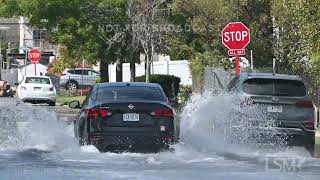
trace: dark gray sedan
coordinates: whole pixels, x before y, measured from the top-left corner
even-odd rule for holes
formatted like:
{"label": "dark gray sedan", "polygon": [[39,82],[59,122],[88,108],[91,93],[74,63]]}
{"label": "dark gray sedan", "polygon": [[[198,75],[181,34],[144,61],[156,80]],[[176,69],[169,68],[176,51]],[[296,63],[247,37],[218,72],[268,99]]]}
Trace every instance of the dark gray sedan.
{"label": "dark gray sedan", "polygon": [[80,103],[76,101],[70,103],[70,107],[74,108],[81,108],[79,115],[74,122],[74,126],[75,136],[78,138],[81,145],[86,144],[95,145],[100,151],[119,150],[148,150],[157,151],[163,149],[168,149],[170,144],[178,141],[179,135],[179,124],[175,117],[175,111],[170,105],[169,101],[160,85],[149,83],[102,83],[94,85],[82,106],[80,107]]}
{"label": "dark gray sedan", "polygon": [[[313,155],[315,146],[315,122],[314,111],[315,111],[313,103],[311,99],[307,94],[307,89],[303,81],[297,76],[266,73],[242,73],[239,77],[235,77],[229,84],[227,88],[228,92],[234,92],[244,99],[241,104],[241,109],[253,106],[258,106],[259,111],[263,112],[276,121],[272,124],[273,128],[277,130],[275,135],[283,137],[288,145],[303,146]],[[259,126],[259,122],[251,123],[251,125],[255,125]],[[255,131],[263,133],[264,131],[261,127],[261,130]]]}

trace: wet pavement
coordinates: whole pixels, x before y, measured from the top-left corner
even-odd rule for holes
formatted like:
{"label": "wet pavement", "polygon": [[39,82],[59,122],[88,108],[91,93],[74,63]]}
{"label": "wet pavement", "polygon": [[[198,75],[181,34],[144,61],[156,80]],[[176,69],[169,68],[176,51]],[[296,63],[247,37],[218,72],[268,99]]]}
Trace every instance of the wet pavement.
{"label": "wet pavement", "polygon": [[[0,121],[2,125],[0,129],[0,180],[22,179],[27,180],[60,179],[67,180],[90,179],[152,179],[156,180],[165,179],[179,180],[194,179],[217,179],[226,180],[235,179],[246,180],[250,179],[255,180],[259,179],[299,180],[303,179],[316,180],[320,179],[320,159],[313,158],[302,148],[296,147],[278,150],[273,148],[262,148],[239,145],[229,145],[220,143],[219,137],[214,137],[208,128],[209,118],[224,117],[218,112],[227,107],[218,102],[228,103],[227,99],[219,97],[215,101],[203,102],[203,98],[197,99],[185,108],[182,114],[181,134],[182,142],[174,146],[174,152],[166,152],[142,154],[138,153],[124,153],[120,154],[110,153],[99,153],[95,147],[91,146],[79,147],[73,135],[73,127],[70,123],[77,111],[66,107],[50,107],[42,105],[17,104],[15,99],[0,99]],[[216,110],[208,111],[208,107],[216,107]]]}

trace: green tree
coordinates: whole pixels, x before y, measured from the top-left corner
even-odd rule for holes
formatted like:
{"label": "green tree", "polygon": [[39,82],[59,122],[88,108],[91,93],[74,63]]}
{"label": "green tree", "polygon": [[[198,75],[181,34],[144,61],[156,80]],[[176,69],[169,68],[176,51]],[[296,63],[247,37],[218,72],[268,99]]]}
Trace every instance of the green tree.
{"label": "green tree", "polygon": [[101,62],[101,76],[102,82],[109,81],[108,65],[114,62],[118,59],[119,51],[118,44],[123,40],[122,37],[123,32],[117,30],[105,31],[104,27],[107,25],[111,25],[114,27],[118,25],[124,26],[126,18],[125,14],[126,10],[126,0],[91,0],[87,1],[77,0],[64,1],[58,0],[13,0],[3,2],[0,10],[0,14],[8,17],[16,15],[20,15],[28,17],[30,19],[30,23],[34,26],[47,29],[50,35],[50,39],[53,43],[62,45],[66,47],[68,52],[68,56],[80,61],[84,58],[89,62],[93,64]]}
{"label": "green tree", "polygon": [[[274,58],[273,47],[274,38],[273,37],[273,24],[272,20],[271,11],[272,5],[271,0],[244,0],[240,1],[233,2],[233,7],[237,13],[236,14],[235,20],[243,22],[250,29],[251,33],[251,39],[250,43],[246,48],[248,51],[253,49],[254,63],[255,68],[259,68],[272,67],[273,59]],[[247,53],[246,57],[250,60],[250,53]]]}
{"label": "green tree", "polygon": [[280,64],[279,70],[283,69],[288,70],[288,73],[293,73],[301,76],[306,82],[315,101],[319,95],[320,89],[320,43],[320,25],[320,8],[319,10],[320,1],[310,0],[302,0],[298,1],[292,0],[272,0],[272,14],[274,17],[274,23],[276,36],[276,40],[274,44],[275,56]]}
{"label": "green tree", "polygon": [[192,76],[195,90],[201,89],[204,70],[205,66],[219,65],[220,62],[225,60],[226,49],[222,46],[220,33],[223,28],[232,18],[234,13],[226,1],[222,0],[210,1],[212,0],[175,0],[171,6],[171,20],[180,30],[174,33],[170,38],[170,46],[171,48],[168,54],[171,54],[173,59],[186,59],[190,60],[190,68],[192,72]]}

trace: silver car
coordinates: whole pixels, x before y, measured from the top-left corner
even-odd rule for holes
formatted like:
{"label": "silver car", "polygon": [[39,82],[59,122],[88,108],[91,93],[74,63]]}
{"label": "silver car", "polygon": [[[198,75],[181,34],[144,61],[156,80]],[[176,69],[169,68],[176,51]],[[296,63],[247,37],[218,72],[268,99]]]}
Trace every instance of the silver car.
{"label": "silver car", "polygon": [[91,86],[95,84],[97,79],[100,75],[100,73],[90,68],[76,68],[72,69],[66,69],[63,73],[63,74],[60,78],[60,85],[68,90],[75,90],[79,88],[87,86]]}
{"label": "silver car", "polygon": [[[311,98],[307,94],[307,89],[303,81],[297,76],[266,73],[243,73],[238,77],[233,78],[227,87],[227,91],[235,93],[244,99],[240,105],[242,110],[255,105],[261,112],[265,112],[274,122],[271,129],[276,130],[275,136],[279,137],[283,137],[287,145],[299,146],[303,146],[314,156],[315,140],[315,127],[314,106]],[[259,132],[260,137],[266,137],[264,133],[266,129],[259,125],[258,119],[256,122],[252,122],[251,125],[259,130],[254,132]],[[238,128],[237,123],[232,123],[232,128]],[[248,120],[248,118],[244,118],[242,120]],[[258,136],[256,133],[254,136]]]}

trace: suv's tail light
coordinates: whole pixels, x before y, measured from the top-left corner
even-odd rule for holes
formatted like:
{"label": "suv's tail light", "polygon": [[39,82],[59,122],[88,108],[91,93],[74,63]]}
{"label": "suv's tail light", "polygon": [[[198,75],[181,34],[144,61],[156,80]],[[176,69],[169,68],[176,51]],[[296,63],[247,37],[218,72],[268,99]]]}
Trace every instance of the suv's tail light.
{"label": "suv's tail light", "polygon": [[295,103],[296,107],[301,108],[313,108],[314,107],[312,101],[308,101],[304,100],[302,101],[298,101],[296,104]]}
{"label": "suv's tail light", "polygon": [[21,86],[21,90],[26,90],[26,87],[25,86]]}
{"label": "suv's tail light", "polygon": [[307,123],[303,123],[303,125],[306,129],[311,130],[315,130],[315,126],[314,122],[305,122]]}
{"label": "suv's tail light", "polygon": [[91,118],[106,118],[107,116],[111,116],[112,114],[109,110],[105,109],[89,109],[87,112],[87,116]]}
{"label": "suv's tail light", "polygon": [[48,90],[50,91],[54,91],[54,88],[52,87]]}
{"label": "suv's tail light", "polygon": [[167,108],[163,108],[165,109],[158,109],[151,113],[152,116],[163,117],[174,117],[174,113],[173,109]]}

